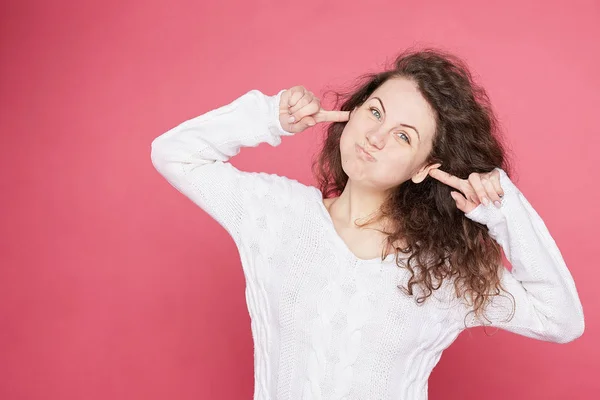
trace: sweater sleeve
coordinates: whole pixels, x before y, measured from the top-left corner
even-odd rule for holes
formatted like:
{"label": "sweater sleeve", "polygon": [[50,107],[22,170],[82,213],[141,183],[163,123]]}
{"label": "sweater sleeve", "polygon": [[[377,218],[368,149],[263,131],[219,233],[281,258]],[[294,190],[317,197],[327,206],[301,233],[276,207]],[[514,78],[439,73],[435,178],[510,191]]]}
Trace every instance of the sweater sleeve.
{"label": "sweater sleeve", "polygon": [[[242,147],[255,147],[262,143],[268,143],[274,147],[281,143],[281,136],[290,136],[294,134],[284,130],[279,121],[279,102],[284,89],[273,96],[268,96],[257,90],[251,90],[230,103],[183,122],[157,137],[151,142],[151,158],[153,166],[176,189],[205,211],[227,230],[237,243],[241,237],[241,224],[248,211],[250,191],[256,199],[277,187],[277,180],[285,180],[285,177],[259,172],[240,171],[227,161],[239,152]],[[253,199],[252,204],[260,203]]]}
{"label": "sweater sleeve", "polygon": [[497,168],[500,173],[500,183],[504,193],[501,208],[497,208],[492,204],[485,206],[481,204],[465,216],[487,226],[489,234],[502,248],[512,267],[512,272],[501,266],[501,282],[508,295],[501,290],[501,294],[493,297],[486,311],[484,321],[476,321],[472,312],[466,324],[471,326],[490,325],[521,335],[540,340],[559,343],[566,343],[574,340],[582,335],[585,327],[583,310],[574,281],[554,240],[551,236],[544,222],[525,197],[509,178],[504,170]]}

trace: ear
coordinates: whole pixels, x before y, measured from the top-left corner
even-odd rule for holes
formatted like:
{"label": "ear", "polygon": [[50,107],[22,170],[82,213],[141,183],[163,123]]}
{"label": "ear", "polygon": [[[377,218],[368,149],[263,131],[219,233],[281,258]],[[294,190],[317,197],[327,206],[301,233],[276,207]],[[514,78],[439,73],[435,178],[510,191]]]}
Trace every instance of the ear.
{"label": "ear", "polygon": [[439,168],[441,166],[440,162],[435,164],[431,164],[427,166],[422,167],[421,170],[414,175],[411,178],[414,183],[421,183],[428,175],[430,170]]}

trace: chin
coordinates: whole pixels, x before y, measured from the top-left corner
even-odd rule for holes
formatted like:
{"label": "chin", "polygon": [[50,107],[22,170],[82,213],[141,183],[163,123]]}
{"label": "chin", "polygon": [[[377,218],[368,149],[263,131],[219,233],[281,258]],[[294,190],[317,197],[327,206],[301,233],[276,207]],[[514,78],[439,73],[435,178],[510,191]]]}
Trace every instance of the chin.
{"label": "chin", "polygon": [[344,172],[348,177],[348,179],[354,182],[360,183],[372,187],[376,185],[377,179],[373,176],[371,171],[367,168],[365,168],[362,160],[347,159],[342,159],[342,168]]}
{"label": "chin", "polygon": [[389,180],[389,174],[382,174],[381,171],[375,171],[369,168],[365,168],[363,160],[355,160],[342,158],[342,169],[348,177],[348,179],[352,181],[379,191],[385,191],[398,186],[404,181]]}

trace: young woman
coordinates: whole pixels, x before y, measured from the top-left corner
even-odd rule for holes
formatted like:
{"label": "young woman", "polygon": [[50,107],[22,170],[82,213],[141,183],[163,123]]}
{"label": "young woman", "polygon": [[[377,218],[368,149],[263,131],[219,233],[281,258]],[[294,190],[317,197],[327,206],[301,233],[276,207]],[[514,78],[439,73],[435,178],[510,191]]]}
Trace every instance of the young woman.
{"label": "young woman", "polygon": [[[463,329],[474,326],[492,326],[540,340],[563,343],[577,339],[584,331],[584,316],[573,279],[543,221],[510,178],[505,153],[498,138],[497,123],[484,90],[475,84],[461,59],[434,49],[401,53],[391,69],[368,76],[344,101],[339,112],[324,110],[313,93],[299,85],[271,96],[252,90],[228,104],[181,123],[152,141],[153,166],[177,189],[218,221],[230,233],[239,251],[247,284],[246,295],[255,347],[255,399],[427,399],[428,377],[443,353]],[[318,123],[328,123],[326,139],[315,165],[319,189],[276,174],[239,171],[227,161],[242,148],[267,143],[276,147],[284,136],[294,135]],[[502,264],[502,250],[513,266],[510,272]]]}

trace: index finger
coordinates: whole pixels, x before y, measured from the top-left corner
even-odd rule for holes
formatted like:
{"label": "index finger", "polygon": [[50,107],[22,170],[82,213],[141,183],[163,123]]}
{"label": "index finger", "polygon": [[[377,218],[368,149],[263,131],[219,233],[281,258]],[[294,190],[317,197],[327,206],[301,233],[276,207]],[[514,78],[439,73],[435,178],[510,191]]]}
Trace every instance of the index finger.
{"label": "index finger", "polygon": [[459,178],[444,171],[438,169],[438,168],[434,168],[429,171],[429,175],[445,184],[450,186],[456,189],[461,189],[462,180]]}
{"label": "index finger", "polygon": [[349,120],[350,111],[325,110],[320,110],[314,117],[317,122],[344,122]]}

